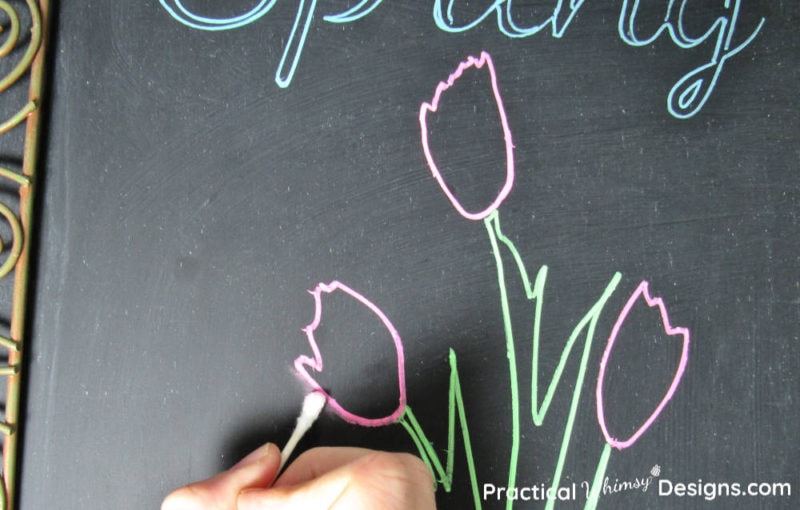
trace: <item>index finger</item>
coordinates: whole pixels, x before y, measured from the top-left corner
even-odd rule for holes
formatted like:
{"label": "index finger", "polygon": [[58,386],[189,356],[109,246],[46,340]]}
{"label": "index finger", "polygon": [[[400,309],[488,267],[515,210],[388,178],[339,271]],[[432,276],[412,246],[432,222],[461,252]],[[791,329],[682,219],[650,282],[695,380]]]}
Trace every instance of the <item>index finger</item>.
{"label": "index finger", "polygon": [[350,463],[370,453],[368,449],[353,447],[318,447],[309,450],[300,455],[278,478],[272,487],[283,487],[300,484],[317,478],[342,466]]}

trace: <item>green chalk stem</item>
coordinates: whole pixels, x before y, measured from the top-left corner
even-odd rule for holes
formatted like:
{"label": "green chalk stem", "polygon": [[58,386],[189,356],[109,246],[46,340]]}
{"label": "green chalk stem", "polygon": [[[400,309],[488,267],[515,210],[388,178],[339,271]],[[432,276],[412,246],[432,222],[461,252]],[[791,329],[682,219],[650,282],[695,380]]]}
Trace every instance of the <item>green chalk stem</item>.
{"label": "green chalk stem", "polygon": [[[551,486],[556,490],[559,486],[580,400],[580,396],[587,369],[596,326],[602,311],[619,283],[622,275],[618,272],[613,275],[600,297],[578,323],[568,338],[555,371],[540,406],[539,401],[539,349],[543,298],[547,274],[547,266],[541,266],[532,286],[523,261],[513,242],[503,234],[500,227],[499,212],[495,211],[484,220],[495,260],[499,285],[511,385],[512,423],[512,444],[509,465],[508,487],[515,487],[518,463],[520,436],[520,404],[514,336],[507,290],[505,267],[501,253],[501,245],[510,254],[518,271],[527,299],[535,302],[532,341],[531,414],[533,424],[539,428],[543,423],[573,348],[581,334],[585,331],[583,349],[566,422]],[[547,500],[546,510],[554,508],[555,500]],[[506,509],[511,510],[515,500],[508,499]]]}
{"label": "green chalk stem", "polygon": [[457,358],[454,350],[450,349],[449,354],[450,372],[448,404],[449,408],[448,419],[448,438],[445,464],[443,465],[439,456],[415,416],[410,406],[407,406],[399,421],[409,434],[417,447],[423,460],[434,475],[434,479],[437,486],[440,482],[446,491],[450,492],[452,488],[453,478],[455,447],[455,424],[458,419],[470,480],[475,510],[480,510],[482,506],[471,443],[457,366]]}

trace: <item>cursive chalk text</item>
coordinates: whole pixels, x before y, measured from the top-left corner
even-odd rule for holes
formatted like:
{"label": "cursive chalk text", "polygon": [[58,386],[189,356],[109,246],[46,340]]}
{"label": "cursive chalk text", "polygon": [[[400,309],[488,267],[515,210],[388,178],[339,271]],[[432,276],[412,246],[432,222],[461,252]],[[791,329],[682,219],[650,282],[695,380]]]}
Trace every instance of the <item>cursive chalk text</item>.
{"label": "cursive chalk text", "polygon": [[[660,24],[648,34],[642,34],[640,0],[623,0],[618,21],[618,32],[621,40],[632,47],[646,47],[661,39],[668,39],[681,50],[690,50],[701,47],[713,47],[711,55],[703,64],[688,71],[671,87],[667,100],[667,111],[676,118],[685,119],[693,116],[704,106],[714,90],[726,62],[747,47],[761,31],[765,22],[764,17],[743,37],[736,37],[741,12],[742,0],[721,0],[722,13],[697,35],[688,28],[697,24],[692,7],[687,7],[688,0],[668,0],[660,10],[655,2],[648,2],[648,16],[655,10],[663,13]],[[450,33],[459,33],[471,30],[494,15],[499,32],[511,38],[527,38],[549,28],[553,38],[562,38],[586,0],[555,0],[551,10],[546,10],[544,19],[530,20],[525,11],[532,8],[517,5],[511,0],[496,0],[476,15],[463,0],[434,0],[433,19],[438,29]],[[275,81],[279,87],[286,88],[291,84],[317,10],[317,0],[296,0],[297,8],[275,75]],[[162,6],[174,19],[191,28],[209,31],[231,30],[250,24],[267,15],[279,0],[260,0],[256,5],[240,15],[224,18],[206,17],[193,12],[179,0],[159,0]],[[362,0],[343,12],[322,16],[324,21],[332,23],[349,23],[363,18],[373,12],[384,0]],[[710,7],[704,4],[702,10]]]}

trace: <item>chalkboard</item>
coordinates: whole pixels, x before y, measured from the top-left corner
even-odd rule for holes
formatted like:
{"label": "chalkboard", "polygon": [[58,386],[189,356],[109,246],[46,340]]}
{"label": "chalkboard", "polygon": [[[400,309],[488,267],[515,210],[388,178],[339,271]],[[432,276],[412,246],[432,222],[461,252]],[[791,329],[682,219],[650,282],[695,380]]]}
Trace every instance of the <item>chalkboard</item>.
{"label": "chalkboard", "polygon": [[462,1],[153,1],[67,3],[54,12],[33,306],[19,508],[154,509],[170,489],[223,470],[260,443],[287,441],[305,393],[318,386],[330,395],[329,405],[300,446],[350,445],[412,452],[424,458],[438,478],[437,499],[440,509],[493,508],[798,508],[800,443],[798,328],[799,310],[800,12],[796,3],[737,0],[709,2]]}

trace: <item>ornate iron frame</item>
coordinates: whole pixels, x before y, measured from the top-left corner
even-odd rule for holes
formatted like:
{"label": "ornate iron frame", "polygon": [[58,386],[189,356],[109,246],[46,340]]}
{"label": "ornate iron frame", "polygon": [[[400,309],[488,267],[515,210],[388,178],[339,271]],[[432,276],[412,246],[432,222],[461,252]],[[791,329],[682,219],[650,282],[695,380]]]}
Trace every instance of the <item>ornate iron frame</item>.
{"label": "ornate iron frame", "polygon": [[[22,107],[0,124],[0,136],[7,136],[8,132],[25,124],[21,169],[0,168],[0,180],[4,185],[15,187],[20,195],[17,208],[0,202],[0,212],[11,229],[12,237],[10,250],[2,255],[4,259],[0,263],[0,280],[13,279],[13,292],[11,297],[9,335],[0,337],[0,348],[7,351],[7,363],[0,367],[0,377],[5,377],[6,395],[4,415],[0,421],[0,432],[3,436],[3,450],[2,481],[0,493],[0,509],[14,509],[16,504],[17,464],[21,421],[20,404],[22,399],[23,353],[27,315],[30,249],[33,230],[33,202],[35,194],[39,136],[42,123],[40,106],[43,90],[47,21],[49,17],[49,0],[25,0],[29,14],[30,30],[25,49],[17,48],[22,30],[22,22],[18,10],[8,0],[0,0],[0,9],[5,15],[2,25],[4,41],[0,45],[0,58],[20,59],[7,74],[0,79],[0,106],[5,106],[8,88],[24,80],[28,82],[28,100]],[[3,307],[2,314],[8,313],[7,303],[0,303]],[[5,252],[5,244],[0,237],[0,251]]]}

